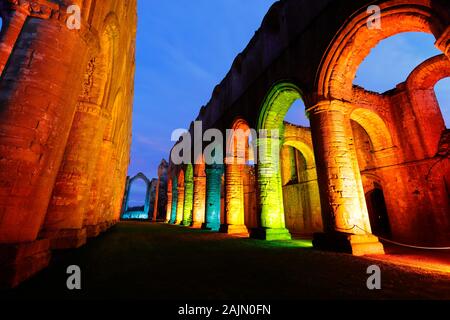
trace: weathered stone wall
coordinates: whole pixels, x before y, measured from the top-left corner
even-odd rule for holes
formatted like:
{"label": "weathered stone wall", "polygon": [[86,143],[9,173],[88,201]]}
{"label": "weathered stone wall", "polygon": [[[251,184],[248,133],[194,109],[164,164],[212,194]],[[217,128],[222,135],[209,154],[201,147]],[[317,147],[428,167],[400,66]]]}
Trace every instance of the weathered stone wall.
{"label": "weathered stone wall", "polygon": [[[4,24],[1,33],[0,48],[0,241],[5,249],[15,251],[0,266],[2,284],[15,285],[46,265],[49,257],[49,248],[67,248],[79,246],[86,242],[87,230],[94,236],[108,228],[118,220],[125,184],[130,148],[136,24],[136,0],[84,1],[50,1],[4,0],[0,6]],[[72,30],[66,26],[68,4],[78,4],[81,9],[81,30]]]}

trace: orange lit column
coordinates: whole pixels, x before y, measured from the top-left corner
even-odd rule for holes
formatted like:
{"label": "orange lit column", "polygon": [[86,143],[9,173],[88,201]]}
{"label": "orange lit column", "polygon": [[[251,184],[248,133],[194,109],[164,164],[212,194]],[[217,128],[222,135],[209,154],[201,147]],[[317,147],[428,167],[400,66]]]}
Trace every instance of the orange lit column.
{"label": "orange lit column", "polygon": [[155,196],[154,207],[152,221],[155,222],[156,222],[158,213],[159,200],[160,192],[161,177],[159,175],[156,187]]}
{"label": "orange lit column", "polygon": [[180,181],[179,185],[178,183],[177,192],[178,196],[177,201],[177,207],[175,224],[177,225],[182,224],[183,220],[184,208],[185,188],[184,183],[183,181]]}
{"label": "orange lit column", "polygon": [[72,126],[62,164],[59,171],[52,197],[47,213],[44,229],[40,236],[51,239],[52,248],[58,249],[75,248],[85,244],[87,235],[83,223],[89,202],[88,198],[93,178],[93,172],[95,168],[97,155],[98,155],[103,141],[103,134],[106,123],[101,114],[101,110],[99,106],[83,102],[79,104]]}
{"label": "orange lit column", "polygon": [[205,212],[206,190],[206,176],[194,176],[194,184],[193,207],[193,217],[192,228],[201,228],[205,220]]}
{"label": "orange lit column", "polygon": [[100,222],[101,218],[100,201],[104,187],[106,177],[108,173],[105,169],[110,162],[112,157],[113,149],[113,144],[111,141],[103,140],[99,156],[97,160],[95,172],[95,176],[92,183],[89,194],[89,203],[87,207],[87,210],[84,224],[86,228],[88,237],[96,237],[100,233],[101,229]]}
{"label": "orange lit column", "polygon": [[172,193],[172,179],[169,178],[168,180],[167,187],[167,198],[166,217],[166,223],[169,223],[171,219],[172,207],[173,196]]}
{"label": "orange lit column", "polygon": [[245,225],[244,207],[243,176],[243,165],[238,163],[238,158],[229,158],[225,167],[225,204],[226,224],[222,226],[222,231],[231,234],[235,234],[245,236],[249,235],[247,227]]}
{"label": "orange lit column", "polygon": [[321,102],[309,110],[310,116],[320,190],[324,228],[324,233],[315,234],[314,241],[314,246],[320,249],[342,251],[352,253],[356,255],[384,253],[383,247],[376,237],[370,234],[371,229],[364,197],[362,184],[354,146],[350,120],[348,113],[351,109],[351,106],[340,101],[335,100]]}

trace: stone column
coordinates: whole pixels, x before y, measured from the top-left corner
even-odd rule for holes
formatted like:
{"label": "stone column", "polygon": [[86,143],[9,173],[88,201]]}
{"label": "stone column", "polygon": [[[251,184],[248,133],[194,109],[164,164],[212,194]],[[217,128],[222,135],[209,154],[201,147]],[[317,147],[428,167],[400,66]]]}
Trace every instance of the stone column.
{"label": "stone column", "polygon": [[90,104],[86,102],[80,102],[76,113],[66,148],[62,164],[59,171],[52,197],[47,213],[44,230],[41,234],[43,237],[51,239],[52,248],[58,249],[77,248],[86,243],[86,231],[83,224],[89,201],[89,194],[92,183],[96,160],[101,148],[106,121],[102,116],[100,106]]}
{"label": "stone column", "polygon": [[155,222],[156,222],[158,213],[159,197],[161,180],[161,177],[158,177],[157,185],[156,186],[155,197],[153,213],[152,221]]}
{"label": "stone column", "polygon": [[248,230],[245,224],[244,197],[243,174],[243,164],[239,164],[237,158],[233,158],[228,160],[225,169],[225,204],[226,224],[222,226],[222,231],[231,234],[246,236],[249,236]]}
{"label": "stone column", "polygon": [[179,183],[177,191],[178,197],[177,202],[176,219],[175,224],[180,225],[178,224],[182,224],[183,220],[183,215],[185,196],[185,188],[184,183]]}
{"label": "stone column", "polygon": [[173,202],[172,196],[173,198],[172,189],[172,179],[168,179],[167,190],[167,198],[166,217],[166,223],[169,223],[171,219],[172,205],[172,200]]}
{"label": "stone column", "polygon": [[1,91],[0,96],[1,113],[0,120],[0,186],[0,257],[0,286],[15,286],[48,265],[50,255],[48,239],[38,239],[38,235],[43,224],[59,166],[61,162],[75,112],[77,99],[81,89],[84,66],[87,61],[88,46],[81,37],[81,32],[73,31],[63,27],[58,19],[47,19],[44,13],[39,19],[39,4],[35,3],[33,8],[38,11],[34,17],[28,17],[21,10],[28,10],[28,6],[23,2],[24,6],[13,5],[18,11],[11,10],[0,44]]}
{"label": "stone column", "polygon": [[206,176],[195,176],[194,178],[193,211],[193,217],[192,228],[201,228],[205,220],[205,212],[206,190]]}
{"label": "stone column", "polygon": [[185,196],[184,203],[183,216],[183,220],[182,224],[185,226],[191,226],[193,218],[193,198],[194,186],[193,181],[185,179]]}
{"label": "stone column", "polygon": [[169,223],[171,224],[175,224],[177,215],[178,194],[178,192],[177,180],[176,178],[173,182],[172,187],[172,200],[171,213],[171,217]]}
{"label": "stone column", "polygon": [[356,255],[384,253],[383,247],[376,237],[370,234],[371,230],[366,206],[361,178],[355,150],[349,114],[351,106],[340,101],[335,100],[321,102],[309,110],[320,191],[322,212],[324,228],[324,233],[314,235],[314,246],[321,249],[342,251],[352,253]]}
{"label": "stone column", "polygon": [[223,165],[210,165],[206,167],[206,209],[205,222],[203,226],[204,229],[215,231],[219,231],[220,227],[221,199],[221,186],[223,171]]}
{"label": "stone column", "polygon": [[252,236],[268,240],[290,240],[291,236],[285,225],[285,219],[283,199],[280,162],[280,142],[279,137],[274,137],[268,136],[258,138],[257,142],[259,150],[259,155],[257,168],[258,172],[259,199],[260,213],[260,228],[253,233]]}

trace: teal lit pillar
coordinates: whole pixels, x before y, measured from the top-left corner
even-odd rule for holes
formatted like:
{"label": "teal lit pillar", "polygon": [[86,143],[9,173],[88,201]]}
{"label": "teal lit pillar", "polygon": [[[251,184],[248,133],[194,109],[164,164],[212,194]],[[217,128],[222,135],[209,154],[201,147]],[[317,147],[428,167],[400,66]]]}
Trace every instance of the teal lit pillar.
{"label": "teal lit pillar", "polygon": [[221,191],[222,177],[224,170],[223,165],[219,165],[215,164],[206,167],[206,207],[205,222],[203,226],[204,229],[215,231],[219,231],[221,223],[220,219],[221,213]]}
{"label": "teal lit pillar", "polygon": [[176,177],[173,179],[172,190],[172,199],[171,218],[168,224],[175,224],[177,216],[177,212],[178,194],[178,180]]}

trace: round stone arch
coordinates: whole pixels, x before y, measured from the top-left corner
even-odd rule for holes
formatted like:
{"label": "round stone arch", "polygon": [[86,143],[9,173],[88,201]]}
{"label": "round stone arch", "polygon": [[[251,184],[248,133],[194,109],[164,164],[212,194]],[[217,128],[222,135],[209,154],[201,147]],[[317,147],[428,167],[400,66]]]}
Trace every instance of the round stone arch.
{"label": "round stone arch", "polygon": [[285,220],[281,177],[280,158],[279,154],[282,143],[282,138],[284,134],[284,119],[289,109],[295,101],[302,98],[302,91],[296,85],[291,82],[284,81],[276,84],[269,90],[260,109],[257,125],[258,135],[257,144],[258,150],[257,165],[259,194],[260,226],[259,232],[254,233],[257,238],[261,237],[268,240],[277,240],[290,239],[291,236],[285,225]]}
{"label": "round stone arch", "polygon": [[415,114],[421,119],[420,131],[427,149],[428,156],[433,157],[438,151],[440,141],[443,133],[450,124],[446,124],[443,116],[439,102],[436,96],[435,85],[442,79],[450,76],[450,61],[447,56],[442,54],[431,58],[425,61],[414,69],[408,78],[406,82],[411,104]]}
{"label": "round stone arch", "polygon": [[150,200],[150,191],[151,181],[141,172],[129,179],[126,188],[126,194],[125,198],[126,198],[124,209],[124,212],[122,213],[122,217],[128,213],[129,213],[129,208],[130,210],[129,203],[130,191],[133,184],[134,183],[138,180],[143,180],[146,185],[146,195],[145,200],[144,211],[142,212],[149,214]]}
{"label": "round stone arch", "polygon": [[386,124],[382,118],[378,114],[371,110],[363,108],[355,108],[350,114],[350,119],[354,121],[360,125],[367,133],[370,139],[372,145],[373,151],[376,155],[380,153],[385,152],[388,150],[392,150],[394,146],[391,134]]}
{"label": "round stone arch", "polygon": [[441,18],[442,14],[433,4],[439,1],[421,0],[413,0],[406,4],[402,1],[392,0],[388,1],[377,1],[372,4],[380,6],[382,29],[369,29],[367,23],[369,16],[367,12],[367,6],[362,7],[350,17],[337,33],[323,57],[316,78],[316,93],[318,101],[333,99],[348,99],[352,94],[353,81],[360,65],[370,52],[379,42],[396,34],[407,32],[423,32],[433,34],[439,40],[440,36],[445,36],[447,25],[445,18]]}

